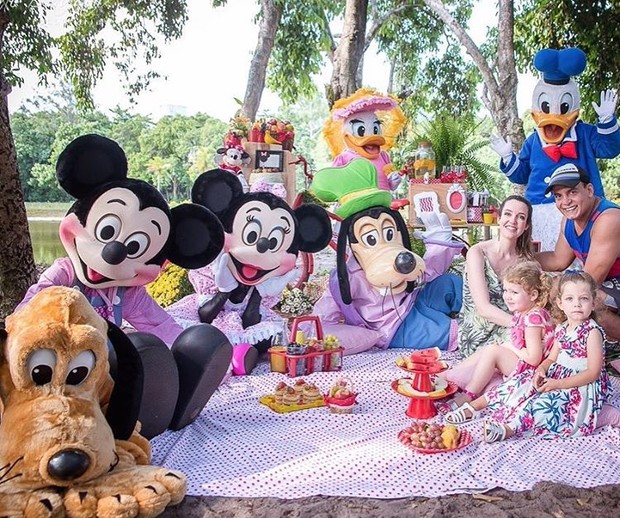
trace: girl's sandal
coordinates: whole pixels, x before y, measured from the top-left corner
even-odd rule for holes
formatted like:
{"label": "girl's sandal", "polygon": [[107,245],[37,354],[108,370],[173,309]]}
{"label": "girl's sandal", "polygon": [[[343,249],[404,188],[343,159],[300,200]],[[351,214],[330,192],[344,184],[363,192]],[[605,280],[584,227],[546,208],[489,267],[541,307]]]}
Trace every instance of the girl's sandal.
{"label": "girl's sandal", "polygon": [[[466,402],[461,405],[460,407],[453,411],[446,414],[444,419],[451,424],[461,424],[473,420],[477,413],[477,412],[470,403]],[[469,412],[469,415],[466,413]]]}
{"label": "girl's sandal", "polygon": [[487,443],[491,443],[505,440],[507,431],[506,432],[506,427],[498,423],[491,421],[485,421],[484,426],[484,441]]}

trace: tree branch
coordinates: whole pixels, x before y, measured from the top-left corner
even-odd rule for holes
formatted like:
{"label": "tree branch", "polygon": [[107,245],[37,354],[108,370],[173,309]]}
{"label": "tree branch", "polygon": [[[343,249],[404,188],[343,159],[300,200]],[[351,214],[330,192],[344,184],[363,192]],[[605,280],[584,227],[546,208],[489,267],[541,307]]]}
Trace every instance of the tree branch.
{"label": "tree branch", "polygon": [[379,31],[386,22],[392,17],[400,14],[413,6],[410,4],[405,4],[391,10],[381,16],[373,16],[373,22],[367,34],[365,39],[364,52],[366,52]]}

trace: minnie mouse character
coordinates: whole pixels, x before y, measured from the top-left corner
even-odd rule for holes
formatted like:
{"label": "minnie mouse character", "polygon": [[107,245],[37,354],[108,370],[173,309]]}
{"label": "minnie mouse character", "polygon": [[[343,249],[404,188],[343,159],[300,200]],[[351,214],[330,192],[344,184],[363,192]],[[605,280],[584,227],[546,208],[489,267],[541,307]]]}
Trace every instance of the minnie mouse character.
{"label": "minnie mouse character", "polygon": [[235,175],[243,186],[243,192],[249,192],[249,186],[245,178],[241,167],[250,164],[250,156],[243,148],[241,144],[228,144],[224,147],[218,148],[216,152],[216,163],[221,169],[229,171]]}
{"label": "minnie mouse character", "polygon": [[[70,286],[82,291],[100,315],[120,326],[125,319],[139,332],[129,334],[131,340],[140,353],[144,370],[144,388],[140,412],[143,435],[150,438],[168,428],[178,429],[188,424],[198,415],[225,375],[232,352],[231,344],[222,333],[211,325],[201,325],[184,330],[146,292],[145,285],[156,279],[166,259],[184,268],[199,268],[211,262],[221,251],[224,241],[223,230],[216,216],[202,206],[186,203],[170,209],[160,193],[151,185],[141,180],[127,178],[127,162],[125,154],[116,142],[94,133],[76,138],[67,146],[58,159],[56,173],[62,188],[77,199],[60,224],[59,234],[68,257],[58,259],[41,276],[37,284],[30,288],[20,306],[24,305],[36,293],[49,286]],[[111,357],[111,370],[115,372],[115,358]]]}
{"label": "minnie mouse character", "polygon": [[224,227],[225,241],[223,252],[214,264],[200,271],[190,272],[190,278],[199,295],[191,295],[167,309],[189,321],[197,319],[220,327],[235,346],[233,352],[233,373],[240,374],[249,373],[256,363],[259,353],[267,350],[274,335],[282,329],[282,320],[269,309],[277,303],[285,286],[295,277],[295,263],[299,251],[317,252],[327,245],[331,236],[331,229],[327,213],[318,205],[304,205],[294,210],[283,200],[270,192],[243,193],[240,184],[229,174],[221,169],[203,173],[197,179],[192,190],[192,201],[208,208],[218,216]]}

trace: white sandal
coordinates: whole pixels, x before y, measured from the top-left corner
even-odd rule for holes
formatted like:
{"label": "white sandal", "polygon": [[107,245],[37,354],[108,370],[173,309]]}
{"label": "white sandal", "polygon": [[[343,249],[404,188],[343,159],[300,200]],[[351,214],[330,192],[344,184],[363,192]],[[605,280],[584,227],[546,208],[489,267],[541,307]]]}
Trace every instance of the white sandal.
{"label": "white sandal", "polygon": [[505,440],[507,431],[505,426],[495,422],[491,421],[484,421],[484,441],[487,443],[491,443]]}
{"label": "white sandal", "polygon": [[[455,410],[446,414],[444,418],[448,422],[452,424],[461,424],[472,420],[476,417],[477,412],[469,402],[465,402],[459,407]],[[469,417],[466,413],[467,410],[471,415]]]}

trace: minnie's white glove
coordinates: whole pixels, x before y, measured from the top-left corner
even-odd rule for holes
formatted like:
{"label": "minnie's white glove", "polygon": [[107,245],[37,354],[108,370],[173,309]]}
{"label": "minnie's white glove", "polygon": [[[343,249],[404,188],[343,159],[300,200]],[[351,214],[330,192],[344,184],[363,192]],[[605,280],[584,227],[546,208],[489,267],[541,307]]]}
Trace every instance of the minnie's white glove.
{"label": "minnie's white glove", "polygon": [[618,100],[618,96],[615,90],[607,89],[609,90],[602,91],[600,95],[600,105],[598,105],[594,102],[592,102],[593,109],[594,109],[598,116],[600,123],[607,123],[613,119]]}
{"label": "minnie's white glove", "polygon": [[425,227],[426,231],[415,231],[414,234],[415,237],[424,241],[451,242],[452,240],[452,228],[448,216],[444,213],[426,212],[428,213],[422,213],[420,217]]}
{"label": "minnie's white glove", "polygon": [[512,146],[511,142],[498,135],[490,134],[489,139],[491,148],[499,155],[505,164],[509,163],[512,157],[513,153]]}
{"label": "minnie's white glove", "polygon": [[388,175],[388,182],[391,190],[395,190],[400,184],[402,180],[402,177],[398,171],[394,171]]}
{"label": "minnie's white glove", "polygon": [[223,252],[216,261],[216,263],[213,269],[215,283],[219,291],[226,293],[233,291],[238,286],[238,282],[233,275],[228,265],[229,263],[229,254]]}
{"label": "minnie's white glove", "polygon": [[270,278],[260,283],[255,286],[257,290],[262,297],[265,297],[281,295],[285,287],[292,281],[299,276],[299,272],[295,268],[283,275]]}

